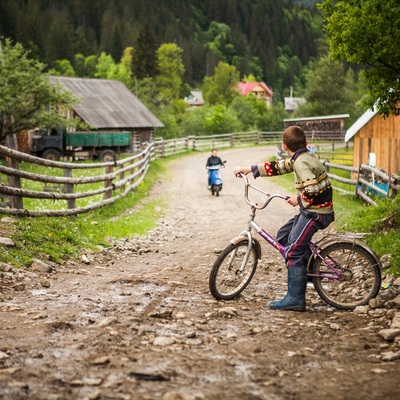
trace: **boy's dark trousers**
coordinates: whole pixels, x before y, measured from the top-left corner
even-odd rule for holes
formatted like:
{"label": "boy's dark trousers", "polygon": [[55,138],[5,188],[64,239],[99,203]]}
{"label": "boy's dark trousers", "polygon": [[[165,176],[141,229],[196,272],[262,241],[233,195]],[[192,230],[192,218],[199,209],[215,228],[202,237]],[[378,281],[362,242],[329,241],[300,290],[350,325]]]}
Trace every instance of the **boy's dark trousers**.
{"label": "boy's dark trousers", "polygon": [[279,229],[276,237],[277,241],[286,247],[285,254],[286,265],[288,268],[305,266],[311,254],[311,251],[308,246],[308,243],[316,232],[329,226],[334,220],[334,213],[328,214],[320,214],[301,209],[299,214],[292,218]]}
{"label": "boy's dark trousers", "polygon": [[269,307],[272,309],[284,310],[305,311],[306,307],[305,295],[307,282],[307,269],[306,264],[311,254],[308,243],[316,232],[327,227],[334,219],[334,214],[320,214],[309,212],[301,209],[299,214],[290,220],[280,228],[277,234],[277,240],[282,244],[286,246],[285,255],[288,277],[288,290],[286,295],[282,300],[270,302]]}

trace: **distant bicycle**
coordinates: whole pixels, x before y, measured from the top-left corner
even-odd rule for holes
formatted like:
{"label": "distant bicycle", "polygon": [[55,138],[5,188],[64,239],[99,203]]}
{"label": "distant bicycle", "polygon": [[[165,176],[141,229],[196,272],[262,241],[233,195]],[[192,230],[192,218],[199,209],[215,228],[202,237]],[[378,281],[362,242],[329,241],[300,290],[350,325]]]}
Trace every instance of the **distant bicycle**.
{"label": "distant bicycle", "polygon": [[[361,240],[365,234],[345,234],[327,235],[317,242],[310,242],[311,255],[308,261],[307,274],[319,296],[329,305],[338,309],[351,310],[358,306],[368,304],[369,300],[377,296],[381,285],[381,266],[377,255]],[[212,295],[219,300],[230,300],[239,295],[248,285],[256,272],[258,261],[261,257],[261,247],[259,241],[251,235],[253,230],[259,234],[264,240],[279,251],[283,257],[285,248],[272,236],[263,229],[254,221],[256,210],[264,209],[275,198],[287,199],[289,197],[278,194],[269,194],[257,187],[250,184],[246,176],[241,174],[245,184],[245,201],[251,206],[251,217],[248,223],[248,227],[232,240],[230,245],[223,250],[213,265],[209,278],[209,288]],[[250,201],[248,192],[250,188],[268,197],[262,206]]]}

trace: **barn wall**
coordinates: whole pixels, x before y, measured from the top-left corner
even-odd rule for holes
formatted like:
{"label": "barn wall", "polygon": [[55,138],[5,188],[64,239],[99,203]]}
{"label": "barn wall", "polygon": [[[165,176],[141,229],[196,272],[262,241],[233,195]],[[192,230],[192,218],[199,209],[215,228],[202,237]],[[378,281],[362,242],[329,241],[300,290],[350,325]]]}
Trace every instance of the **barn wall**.
{"label": "barn wall", "polygon": [[383,169],[388,173],[395,173],[400,171],[400,163],[398,155],[400,154],[400,117],[391,116],[385,119],[377,113],[354,137],[354,166],[358,167],[361,163],[368,164],[368,157],[370,152],[375,153],[376,157],[376,166]]}

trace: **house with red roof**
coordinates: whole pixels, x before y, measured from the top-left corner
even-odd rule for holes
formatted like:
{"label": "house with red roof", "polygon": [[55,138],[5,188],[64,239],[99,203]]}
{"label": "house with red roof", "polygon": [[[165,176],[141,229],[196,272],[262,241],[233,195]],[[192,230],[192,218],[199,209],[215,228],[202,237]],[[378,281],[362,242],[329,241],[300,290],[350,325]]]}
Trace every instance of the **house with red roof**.
{"label": "house with red roof", "polygon": [[272,92],[270,88],[263,82],[252,82],[242,81],[236,86],[240,94],[246,97],[250,94],[256,95],[257,99],[265,101],[268,108],[272,105]]}

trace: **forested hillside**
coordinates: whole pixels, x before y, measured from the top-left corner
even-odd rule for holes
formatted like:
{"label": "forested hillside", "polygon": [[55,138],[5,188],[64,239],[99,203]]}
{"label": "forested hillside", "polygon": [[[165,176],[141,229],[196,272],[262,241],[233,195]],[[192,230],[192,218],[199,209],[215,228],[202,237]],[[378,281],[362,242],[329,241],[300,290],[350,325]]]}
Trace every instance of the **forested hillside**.
{"label": "forested hillside", "polygon": [[164,43],[175,43],[183,50],[182,55],[185,70],[184,81],[191,87],[199,87],[206,76],[212,75],[219,61],[235,66],[242,77],[252,74],[256,79],[265,81],[274,91],[275,101],[288,95],[291,85],[299,92],[304,88],[301,71],[318,55],[319,45],[324,44],[321,31],[321,19],[314,6],[315,1],[253,0],[150,0],[78,0],[62,2],[58,0],[0,0],[0,36],[18,41],[49,68],[54,68],[57,60],[67,59],[73,63],[78,53],[86,57],[104,52],[112,56],[115,62],[119,62],[126,48],[131,47],[141,56],[136,58],[136,64],[133,69],[137,79],[152,77],[155,72],[149,65],[158,47]]}

